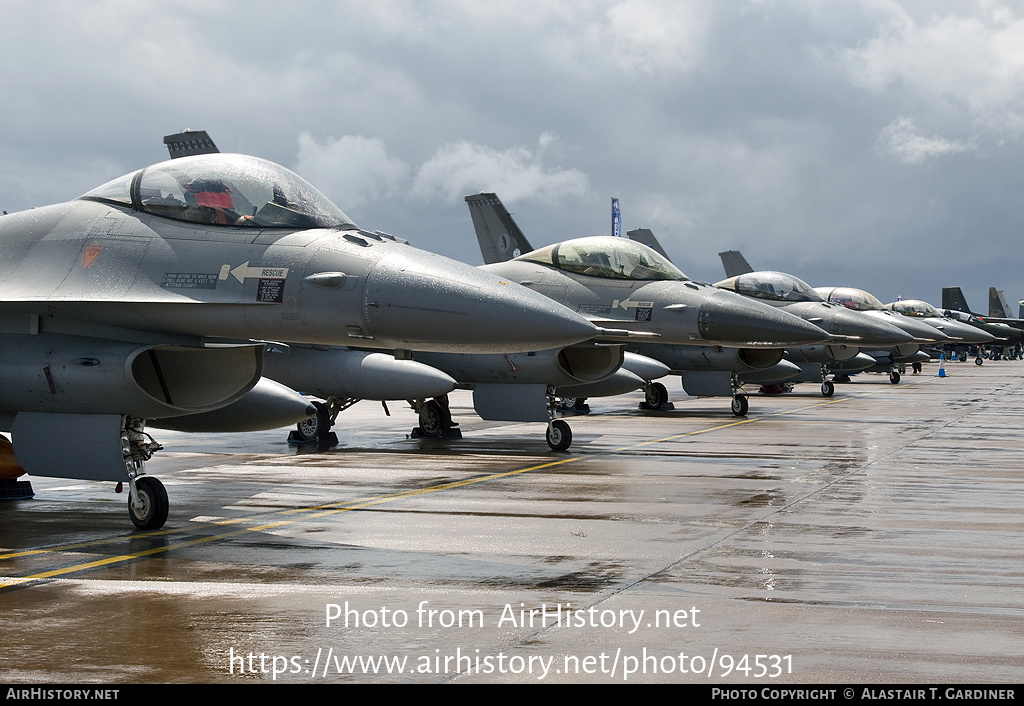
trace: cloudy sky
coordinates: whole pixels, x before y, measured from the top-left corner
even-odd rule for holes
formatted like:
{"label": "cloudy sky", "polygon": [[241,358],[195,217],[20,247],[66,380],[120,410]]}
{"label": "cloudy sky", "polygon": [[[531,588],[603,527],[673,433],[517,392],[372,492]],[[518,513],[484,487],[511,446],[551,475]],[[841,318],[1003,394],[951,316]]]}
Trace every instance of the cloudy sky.
{"label": "cloudy sky", "polygon": [[719,250],[740,249],[756,268],[788,271],[815,285],[859,286],[883,299],[924,298],[939,304],[941,287],[959,284],[975,310],[987,310],[987,287],[996,285],[1012,303],[1024,297],[1024,8],[996,0],[734,0],[517,0],[305,2],[218,2],[214,0],[75,2],[0,0],[0,209],[15,211],[72,198],[111,178],[166,158],[161,136],[186,128],[208,130],[223,151],[247,152],[281,163],[308,179],[365,228],[385,230],[421,246],[477,265],[480,260],[463,196],[495,190],[535,245],[610,231],[610,196],[620,197],[625,228],[650,227],[683,270],[699,280],[722,279]]}

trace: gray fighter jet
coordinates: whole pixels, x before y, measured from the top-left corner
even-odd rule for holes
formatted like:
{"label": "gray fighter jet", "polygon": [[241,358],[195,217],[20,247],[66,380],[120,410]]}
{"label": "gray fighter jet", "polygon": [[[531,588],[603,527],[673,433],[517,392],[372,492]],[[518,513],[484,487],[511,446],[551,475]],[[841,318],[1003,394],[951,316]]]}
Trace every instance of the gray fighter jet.
{"label": "gray fighter jet", "polygon": [[[898,384],[907,364],[917,364],[916,370],[920,370],[920,364],[930,359],[930,355],[922,350],[922,344],[932,347],[950,340],[948,336],[937,329],[912,318],[886,309],[876,297],[861,289],[846,287],[819,287],[814,290],[829,302],[883,321],[897,327],[913,336],[916,342],[887,347],[873,347],[863,351],[876,361],[876,365],[869,367],[865,371],[888,373],[891,384]],[[831,368],[836,375],[847,375],[852,372],[860,372],[860,368],[848,369],[840,362]]]}
{"label": "gray fighter jet", "polygon": [[1024,340],[1024,331],[1019,326],[1019,320],[986,316],[970,311],[960,287],[947,287],[942,289],[942,299],[944,314],[949,317],[954,318],[991,334],[1000,341],[1000,348],[1008,346],[1018,347]]}
{"label": "gray fighter jet", "polygon": [[[662,335],[658,342],[631,344],[631,350],[678,373],[681,360],[697,355],[704,362],[693,361],[699,367],[708,360],[700,351],[748,360],[748,368],[772,366],[781,360],[780,346],[824,340],[826,334],[816,327],[759,302],[750,302],[734,295],[723,297],[712,286],[689,279],[657,251],[623,238],[597,237],[568,240],[535,251],[495,194],[485,193],[466,197],[487,271],[499,273],[548,295],[601,322],[656,331]],[[646,378],[644,384],[648,406],[659,407],[668,401],[665,387]],[[733,409],[738,415],[746,412],[746,398],[737,396]],[[578,396],[589,396],[584,388],[576,388]]]}
{"label": "gray fighter jet", "polygon": [[[931,304],[922,300],[897,300],[885,305],[886,309],[913,318],[939,330],[948,336],[950,340],[944,343],[943,349],[950,351],[950,358],[957,357],[962,361],[966,361],[971,348],[996,341],[996,336],[970,324],[947,316]],[[979,354],[975,359],[978,366],[983,363]]]}
{"label": "gray fighter jet", "polygon": [[162,447],[145,432],[145,421],[192,416],[194,428],[225,423],[218,411],[258,391],[268,341],[406,351],[501,353],[548,349],[610,334],[547,298],[503,278],[358,228],[343,212],[296,174],[264,160],[240,155],[204,154],[164,162],[112,180],[71,202],[0,216],[0,429],[12,432],[16,459],[30,474],[128,482],[130,519],[140,528],[161,527],[168,513],[167,493],[159,481],[145,474],[144,462]]}
{"label": "gray fighter jet", "polygon": [[[526,406],[512,405],[521,415],[531,408],[529,402],[538,401],[549,421],[548,440],[554,449],[567,448],[572,436],[566,424],[556,419],[547,402],[548,385],[568,386],[600,384],[603,389],[632,390],[644,383],[633,372],[656,377],[664,373],[664,366],[624,354],[622,344],[589,342],[581,345],[525,353],[507,352],[500,355],[408,352],[391,355],[336,346],[307,346],[290,343],[282,350],[277,346],[268,347],[264,373],[273,380],[324,399],[312,403],[316,411],[299,422],[288,438],[291,443],[317,442],[322,445],[338,443],[332,429],[341,411],[364,399],[384,402],[406,400],[419,415],[420,425],[412,431],[415,436],[460,436],[447,409],[447,394],[457,383],[448,373],[476,382],[475,401],[481,410],[493,407],[505,408],[507,400],[489,395],[489,384],[502,386],[513,379]],[[186,132],[163,138],[172,159],[196,153],[210,154],[219,152],[206,132]],[[540,385],[541,394],[528,398],[523,393]],[[407,242],[377,231],[380,236],[393,241]],[[183,421],[175,418],[174,428],[182,428]],[[210,425],[209,415],[202,415],[202,422]],[[233,415],[237,404],[224,410]],[[638,337],[646,334],[634,333],[625,337]],[[430,365],[443,365],[443,371]]]}
{"label": "gray fighter jet", "polygon": [[[863,346],[892,347],[916,342],[914,336],[888,323],[828,302],[803,281],[789,274],[771,271],[754,272],[737,251],[719,253],[728,278],[714,285],[740,294],[768,302],[821,327],[835,338],[847,340],[846,344],[831,344],[819,346],[788,348],[785,358],[801,367],[802,373],[794,379],[798,381],[820,380],[822,395],[828,397],[834,393],[834,381],[829,379],[835,366],[842,364],[844,373],[858,368],[865,369],[876,363],[858,350]],[[858,355],[863,355],[865,360],[858,362]]]}

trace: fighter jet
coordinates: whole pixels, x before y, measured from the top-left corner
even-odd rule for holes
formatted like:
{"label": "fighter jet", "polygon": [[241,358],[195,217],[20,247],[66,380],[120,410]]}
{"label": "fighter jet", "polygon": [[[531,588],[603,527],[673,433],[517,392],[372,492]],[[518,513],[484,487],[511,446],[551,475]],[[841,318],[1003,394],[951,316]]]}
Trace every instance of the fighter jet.
{"label": "fighter jet", "polygon": [[[1002,290],[998,290],[994,287],[989,287],[989,314],[987,320],[1003,323],[1017,328],[1024,329],[1024,319],[1012,316],[1010,307]],[[1018,345],[1004,347],[1003,353],[1010,359],[1017,360],[1024,352],[1024,346]]]}
{"label": "fighter jet", "polygon": [[[953,351],[951,355],[958,357],[965,362],[970,348],[996,341],[996,337],[981,329],[949,317],[929,303],[922,300],[909,299],[911,300],[899,300],[885,305],[886,309],[914,318],[945,333],[951,339],[943,344],[944,349]],[[976,357],[976,364],[981,365],[982,361],[980,354]]]}
{"label": "fighter jet", "polygon": [[[641,344],[636,350],[654,356],[670,365],[674,374],[680,374],[684,391],[691,396],[732,397],[732,412],[738,416],[744,416],[748,410],[748,398],[742,391],[748,383],[756,380],[756,385],[768,385],[786,382],[801,373],[798,365],[784,359],[783,348],[754,350],[721,347],[689,346],[674,347],[670,349],[658,347],[648,350],[648,346]],[[650,229],[641,228],[627,231],[628,237],[653,249],[667,259],[671,259]],[[648,389],[647,406],[656,408],[667,402],[667,392],[660,383],[654,383]],[[746,272],[751,270],[740,256]]]}
{"label": "fighter jet", "polygon": [[[324,399],[312,403],[316,411],[299,422],[289,436],[290,443],[336,444],[337,436],[332,430],[340,412],[363,399],[381,400],[387,413],[388,400],[406,400],[419,415],[420,425],[413,430],[413,436],[460,436],[447,410],[447,394],[457,383],[448,373],[481,382],[476,400],[487,403],[486,384],[514,378],[520,392],[528,389],[522,385],[543,383],[541,389],[547,391],[547,383],[571,386],[599,381],[604,389],[629,390],[643,384],[631,371],[639,370],[654,377],[664,373],[651,367],[659,364],[623,354],[623,345],[609,342],[590,342],[576,346],[525,353],[507,352],[500,355],[406,352],[390,355],[338,346],[308,346],[289,343],[282,354],[279,346],[268,347],[264,373],[269,378]],[[219,152],[206,132],[188,132],[163,138],[172,159],[189,154]],[[547,439],[554,449],[566,448],[572,439],[567,424],[554,419],[551,413]],[[390,241],[408,242],[377,230],[378,235]],[[423,362],[442,361],[447,373]],[[636,332],[624,335],[625,339],[651,335]],[[180,429],[181,421],[174,420],[175,427]],[[619,368],[625,361],[630,369]]]}
{"label": "fighter jet", "polygon": [[[921,350],[921,344],[932,346],[951,340],[947,335],[935,328],[911,318],[884,308],[880,300],[864,290],[847,287],[819,287],[814,290],[829,302],[883,321],[903,330],[915,338],[916,342],[887,347],[873,347],[864,352],[878,363],[866,369],[867,371],[886,372],[892,384],[898,384],[907,364],[917,364],[916,370],[920,370],[920,364],[930,359],[929,354]],[[841,362],[833,366],[833,372],[839,375],[848,374],[860,370],[847,370]]]}
{"label": "fighter jet", "polygon": [[1015,319],[991,317],[972,312],[967,304],[960,287],[947,287],[942,289],[942,302],[945,315],[964,322],[989,333],[1007,345],[1017,347],[1024,341],[1024,332],[1018,324],[1022,323]]}
{"label": "fighter jet", "polygon": [[[658,331],[662,335],[658,342],[645,342],[631,345],[631,350],[675,370],[679,359],[704,348],[727,346],[743,347],[744,351],[726,353],[754,361],[779,362],[782,354],[771,350],[785,345],[820,341],[827,336],[814,326],[761,303],[747,301],[733,295],[723,296],[709,285],[689,279],[658,252],[627,239],[601,236],[564,241],[535,250],[494,193],[466,196],[487,271],[498,273],[546,294],[600,322]],[[664,385],[645,380],[649,406],[660,406],[668,400]],[[747,404],[744,396],[741,400],[743,414]],[[576,389],[578,395],[587,396],[582,389]]]}
{"label": "fighter jet", "polygon": [[1024,326],[1024,320],[1016,317],[1012,317],[1010,307],[1002,290],[998,290],[994,287],[989,287],[989,317],[995,319],[1005,319],[1012,325],[1019,325]]}
{"label": "fighter jet", "polygon": [[846,339],[847,343],[790,348],[786,352],[786,359],[801,367],[802,373],[793,380],[800,381],[820,380],[822,396],[830,397],[834,392],[834,381],[827,378],[840,363],[844,373],[857,369],[865,369],[875,364],[874,360],[859,351],[862,346],[891,347],[914,342],[914,337],[889,323],[876,320],[861,313],[827,302],[806,283],[790,274],[771,271],[754,272],[737,251],[719,253],[728,278],[714,285],[751,297],[769,302],[820,326],[837,340]]}
{"label": "fighter jet", "polygon": [[12,432],[17,462],[32,475],[129,482],[129,516],[138,528],[162,527],[168,512],[167,494],[159,480],[145,474],[145,462],[161,447],[145,430],[146,421],[215,413],[251,393],[261,380],[267,342],[407,351],[501,353],[548,349],[612,334],[546,298],[503,278],[358,228],[338,207],[291,171],[256,157],[216,153],[171,160],[121,176],[70,202],[0,217],[0,429]]}

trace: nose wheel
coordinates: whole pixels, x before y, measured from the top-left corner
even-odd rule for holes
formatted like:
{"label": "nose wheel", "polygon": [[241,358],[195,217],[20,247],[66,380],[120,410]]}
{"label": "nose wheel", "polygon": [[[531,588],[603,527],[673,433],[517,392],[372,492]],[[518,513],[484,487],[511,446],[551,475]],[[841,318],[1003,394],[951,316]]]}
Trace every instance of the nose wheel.
{"label": "nose wheel", "polygon": [[572,434],[571,429],[566,421],[559,419],[555,419],[549,423],[546,434],[546,439],[549,446],[552,450],[561,451],[568,449],[571,444],[572,438]]}
{"label": "nose wheel", "polygon": [[732,413],[736,416],[746,416],[748,409],[748,398],[744,395],[735,395],[732,399],[731,407]]}
{"label": "nose wheel", "polygon": [[168,517],[169,507],[168,495],[164,486],[157,478],[145,476],[129,480],[132,489],[129,494],[128,503],[128,509],[131,521],[137,528],[145,530],[158,529],[164,525]]}

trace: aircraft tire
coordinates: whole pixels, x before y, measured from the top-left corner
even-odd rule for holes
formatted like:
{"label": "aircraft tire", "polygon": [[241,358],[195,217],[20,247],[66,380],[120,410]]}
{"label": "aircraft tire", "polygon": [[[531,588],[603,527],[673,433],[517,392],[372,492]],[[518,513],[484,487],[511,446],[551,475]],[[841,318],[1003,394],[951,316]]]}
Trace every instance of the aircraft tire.
{"label": "aircraft tire", "polygon": [[983,360],[981,356],[978,356],[975,360],[975,364],[980,367],[983,363]]}
{"label": "aircraft tire", "polygon": [[822,382],[821,387],[821,394],[825,397],[829,397],[833,396],[835,390],[833,382],[827,380]]}
{"label": "aircraft tire", "polygon": [[747,413],[749,405],[747,397],[744,395],[737,395],[732,398],[731,409],[732,413],[736,416],[745,416]]}
{"label": "aircraft tire", "polygon": [[169,503],[166,490],[161,482],[156,477],[144,476],[137,480],[135,484],[139,494],[139,498],[143,504],[142,510],[138,512],[133,508],[131,492],[129,493],[128,504],[128,509],[131,520],[136,527],[143,530],[152,530],[161,528],[166,522],[169,511]]}
{"label": "aircraft tire", "polygon": [[549,446],[552,450],[559,451],[567,450],[571,444],[572,438],[571,428],[564,420],[556,419],[551,422],[548,426],[546,434],[546,439]]}
{"label": "aircraft tire", "polygon": [[570,410],[575,409],[578,399],[579,398],[573,397],[564,397],[558,399],[558,409],[562,411],[566,411]]}
{"label": "aircraft tire", "polygon": [[657,409],[668,402],[668,393],[666,387],[661,383],[652,383],[645,389],[645,402],[651,407]]}
{"label": "aircraft tire", "polygon": [[316,408],[318,412],[308,418],[297,423],[296,428],[296,435],[299,441],[304,442],[314,441],[319,437],[327,433],[329,429],[329,419],[327,413],[327,406],[322,402],[317,401],[312,403]]}
{"label": "aircraft tire", "polygon": [[900,373],[896,371],[892,371],[889,376],[890,382],[894,385],[899,383],[901,379]]}
{"label": "aircraft tire", "polygon": [[443,420],[444,416],[440,404],[434,400],[430,400],[423,405],[419,412],[419,422],[420,428],[425,436],[441,436],[443,429]]}

